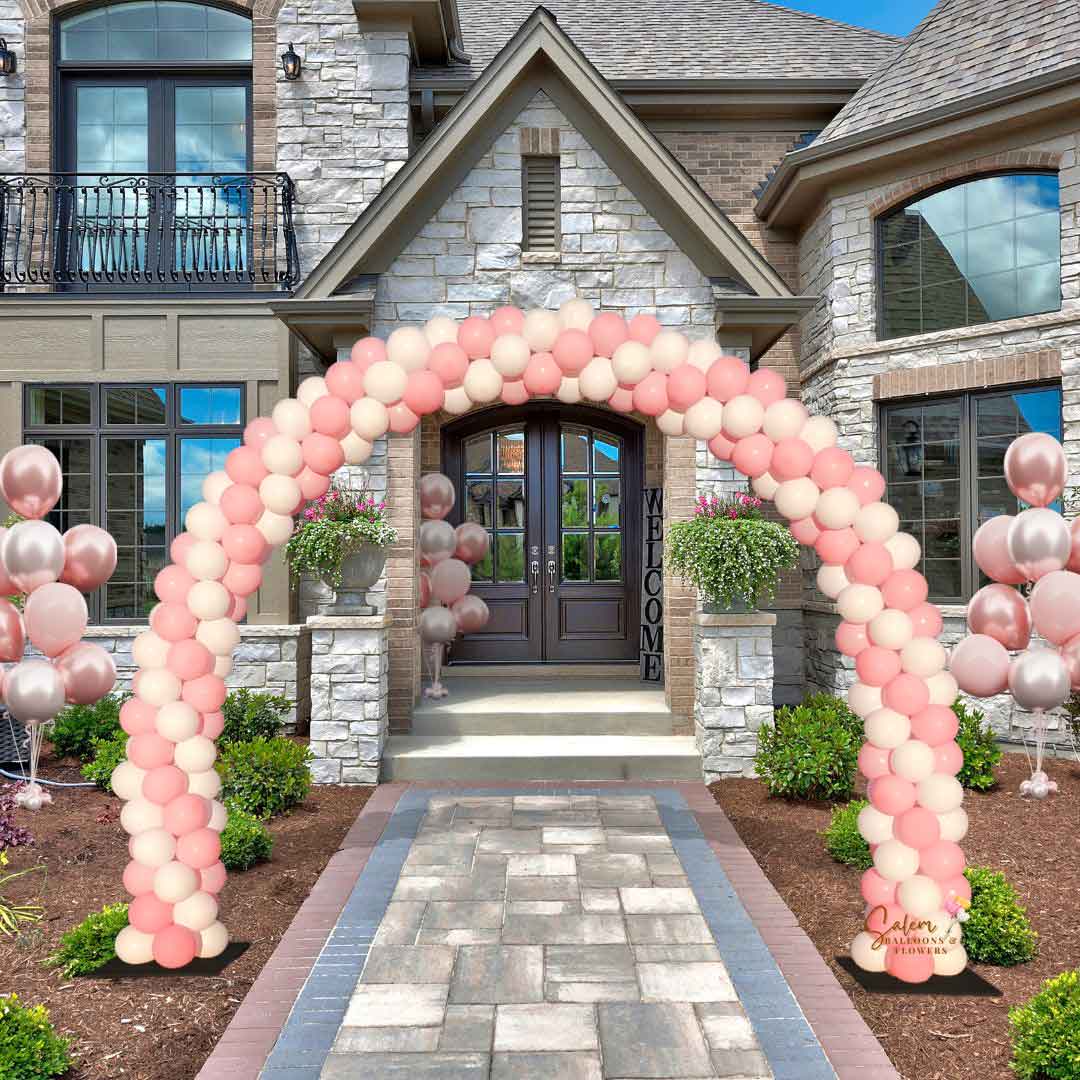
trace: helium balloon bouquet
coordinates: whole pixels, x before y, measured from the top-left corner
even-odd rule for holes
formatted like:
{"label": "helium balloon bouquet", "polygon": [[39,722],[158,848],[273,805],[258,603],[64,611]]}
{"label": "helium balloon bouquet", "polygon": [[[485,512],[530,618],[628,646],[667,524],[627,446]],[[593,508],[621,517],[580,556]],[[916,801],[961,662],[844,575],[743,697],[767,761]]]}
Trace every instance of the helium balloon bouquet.
{"label": "helium balloon bouquet", "polygon": [[472,578],[471,567],[484,560],[490,552],[490,536],[479,523],[465,522],[455,528],[445,519],[455,504],[455,492],[451,480],[440,472],[421,476],[419,491],[422,521],[418,537],[420,560],[420,635],[429,652],[431,684],[424,692],[428,698],[443,698],[448,692],[440,680],[444,648],[460,633],[477,633],[490,619],[489,609],[480,597],[469,594]]}
{"label": "helium balloon bouquet", "polygon": [[[45,727],[66,704],[92,704],[115,686],[116,670],[112,657],[100,645],[81,641],[89,620],[85,595],[108,581],[116,567],[117,545],[109,533],[91,524],[77,525],[63,534],[43,519],[58,502],[62,491],[62,473],[56,458],[41,445],[22,445],[8,452],[0,461],[0,491],[11,510],[23,520],[0,530],[0,594],[8,599],[0,599],[0,661],[15,665],[4,672],[1,692],[10,717],[20,722],[29,732],[29,771],[15,801],[34,811],[53,800],[36,780]],[[44,658],[23,659],[27,640]],[[12,599],[25,597],[21,612]]]}

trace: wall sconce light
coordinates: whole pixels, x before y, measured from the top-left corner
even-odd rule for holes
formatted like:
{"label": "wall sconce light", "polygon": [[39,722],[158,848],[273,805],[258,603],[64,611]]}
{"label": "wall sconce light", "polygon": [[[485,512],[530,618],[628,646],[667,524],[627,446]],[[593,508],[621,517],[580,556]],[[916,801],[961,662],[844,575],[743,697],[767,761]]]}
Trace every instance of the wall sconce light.
{"label": "wall sconce light", "polygon": [[16,56],[14,52],[9,50],[4,39],[0,37],[0,75],[6,76],[14,74],[16,70]]}
{"label": "wall sconce light", "polygon": [[302,65],[300,56],[295,52],[293,44],[290,43],[288,49],[281,57],[282,66],[284,73],[285,79],[289,81],[294,81],[300,78]]}

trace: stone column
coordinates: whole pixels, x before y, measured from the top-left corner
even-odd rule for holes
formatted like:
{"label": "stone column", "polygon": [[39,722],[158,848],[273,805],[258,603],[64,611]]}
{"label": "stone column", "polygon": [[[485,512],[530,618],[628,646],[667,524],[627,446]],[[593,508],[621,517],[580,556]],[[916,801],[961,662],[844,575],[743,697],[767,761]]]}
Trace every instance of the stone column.
{"label": "stone column", "polygon": [[771,722],[773,714],[773,674],[772,635],[778,617],[770,612],[708,614],[699,611],[694,617],[695,692],[694,714],[695,735],[702,758],[705,782],[732,776],[754,776],[753,758],[757,748],[757,731],[763,722]]}
{"label": "stone column", "polygon": [[389,618],[384,614],[361,616],[312,616],[306,621],[311,640],[311,713],[310,746],[315,758],[311,768],[316,783],[351,783],[376,784],[379,779],[381,758],[388,734]]}

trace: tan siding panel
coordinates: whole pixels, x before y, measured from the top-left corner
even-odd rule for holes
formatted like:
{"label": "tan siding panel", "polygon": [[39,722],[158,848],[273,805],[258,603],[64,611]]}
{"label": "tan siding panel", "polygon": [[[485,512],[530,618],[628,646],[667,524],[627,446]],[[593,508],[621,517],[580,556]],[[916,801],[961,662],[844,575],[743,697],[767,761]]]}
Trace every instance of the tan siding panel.
{"label": "tan siding panel", "polygon": [[262,368],[276,364],[277,336],[278,323],[271,317],[257,319],[247,318],[181,316],[179,322],[179,367],[181,371],[192,370],[206,371],[211,368],[239,372],[249,371],[253,367]]}
{"label": "tan siding panel", "polygon": [[170,342],[168,321],[165,315],[148,317],[106,316],[104,320],[104,357],[106,370],[119,372],[138,373],[145,371],[149,373],[169,371],[175,366],[175,341]]}

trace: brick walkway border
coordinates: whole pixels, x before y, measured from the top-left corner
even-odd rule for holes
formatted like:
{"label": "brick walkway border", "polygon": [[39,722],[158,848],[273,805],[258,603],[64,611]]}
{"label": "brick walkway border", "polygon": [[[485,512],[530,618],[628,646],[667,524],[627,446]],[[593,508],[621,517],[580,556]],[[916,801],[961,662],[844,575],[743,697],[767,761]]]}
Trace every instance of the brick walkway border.
{"label": "brick walkway border", "polygon": [[[835,1073],[839,1080],[900,1080],[896,1070],[851,1001],[703,784],[627,782],[569,784],[545,782],[530,784],[383,784],[373,794],[263,969],[196,1080],[258,1080],[301,994],[341,993],[343,1009],[359,970],[350,971],[335,958],[330,934],[341,920],[352,967],[362,963],[430,794],[440,790],[469,794],[580,794],[616,792],[653,794],[745,1009],[777,1074],[812,1080]],[[341,1019],[329,1011],[321,1024],[307,1005],[303,1027],[311,1042],[298,1041],[295,1028],[279,1047],[266,1077],[278,1080],[315,1076]],[[366,867],[365,894],[349,900]],[[380,857],[370,862],[378,844]]]}

